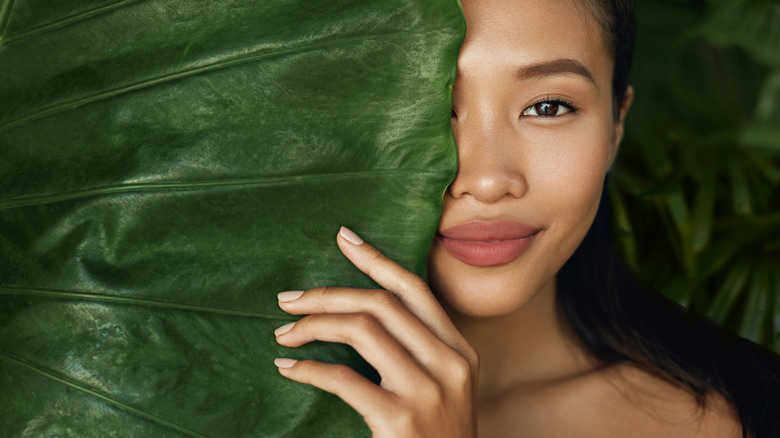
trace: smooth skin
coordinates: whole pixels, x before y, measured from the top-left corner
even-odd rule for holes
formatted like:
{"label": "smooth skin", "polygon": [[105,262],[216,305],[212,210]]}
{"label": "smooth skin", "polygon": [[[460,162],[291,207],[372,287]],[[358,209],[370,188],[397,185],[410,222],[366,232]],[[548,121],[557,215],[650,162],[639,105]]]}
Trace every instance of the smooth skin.
{"label": "smooth skin", "polygon": [[421,279],[393,262],[348,229],[340,229],[336,243],[347,258],[385,289],[370,290],[330,287],[280,293],[279,304],[286,312],[307,317],[276,330],[278,343],[293,348],[315,340],[349,344],[378,370],[382,385],[376,386],[346,366],[277,358],[281,375],[335,393],[362,415],[375,437],[678,437],[739,437],[742,433],[732,408],[718,395],[709,395],[705,408],[700,408],[689,393],[628,363],[604,368],[583,349],[561,321],[555,305],[555,275],[583,239],[594,218],[604,182],[623,135],[623,122],[634,92],[630,89],[615,118],[611,90],[612,64],[599,25],[577,0],[462,0],[468,31],[458,59],[458,74],[453,89],[453,126],[460,162],[459,172],[445,195],[439,230],[475,221],[516,221],[540,229],[527,249],[508,264],[478,268],[456,259],[435,239],[429,258],[429,275],[435,295]]}

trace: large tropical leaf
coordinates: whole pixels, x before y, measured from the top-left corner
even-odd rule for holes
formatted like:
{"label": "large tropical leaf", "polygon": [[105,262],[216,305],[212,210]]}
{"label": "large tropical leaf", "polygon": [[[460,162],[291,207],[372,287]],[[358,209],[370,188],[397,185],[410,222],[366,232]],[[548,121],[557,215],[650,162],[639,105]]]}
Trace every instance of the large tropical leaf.
{"label": "large tropical leaf", "polygon": [[456,154],[448,123],[456,57],[464,27],[457,0],[222,0],[0,0],[0,437],[209,436],[360,436],[368,431],[357,413],[333,396],[280,377],[272,363],[274,356],[303,357],[352,364],[374,379],[374,373],[346,346],[315,344],[290,351],[275,344],[272,329],[292,319],[277,308],[276,292],[326,285],[373,287],[338,251],[334,239],[340,225],[348,225],[399,262],[421,275],[439,214],[442,192],[454,174]]}

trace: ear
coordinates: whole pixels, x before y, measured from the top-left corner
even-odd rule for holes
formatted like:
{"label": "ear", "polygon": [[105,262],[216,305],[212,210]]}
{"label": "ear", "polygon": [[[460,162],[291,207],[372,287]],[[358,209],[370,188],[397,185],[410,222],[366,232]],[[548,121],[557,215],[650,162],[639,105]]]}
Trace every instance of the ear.
{"label": "ear", "polygon": [[628,112],[633,101],[634,95],[634,89],[630,84],[626,90],[623,100],[621,103],[617,120],[614,127],[612,142],[612,153],[608,164],[608,168],[611,168],[618,151],[624,135],[624,129],[625,119]]}

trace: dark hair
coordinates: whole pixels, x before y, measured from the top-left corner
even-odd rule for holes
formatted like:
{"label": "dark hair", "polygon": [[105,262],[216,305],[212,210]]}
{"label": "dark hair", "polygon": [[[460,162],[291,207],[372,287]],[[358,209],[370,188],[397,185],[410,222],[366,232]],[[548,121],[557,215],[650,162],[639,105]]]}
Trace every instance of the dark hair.
{"label": "dark hair", "polygon": [[[595,221],[581,245],[558,274],[558,305],[562,316],[588,351],[605,365],[628,361],[691,392],[702,407],[707,393],[714,391],[721,393],[736,409],[740,418],[744,437],[780,437],[780,360],[777,355],[761,348],[749,341],[726,333],[715,324],[686,310],[660,295],[646,291],[633,274],[617,258],[610,238],[606,196],[603,196]],[[607,34],[605,38],[615,59],[615,70],[613,78],[613,96],[616,108],[622,102],[627,85],[634,44],[634,21],[631,0],[585,0],[586,5]]]}
{"label": "dark hair", "polygon": [[612,85],[613,106],[617,115],[629,84],[629,75],[632,63],[635,44],[635,21],[633,11],[632,0],[584,0],[582,4],[587,12],[587,16],[595,18],[602,29],[605,42],[608,53],[614,60],[614,67]]}

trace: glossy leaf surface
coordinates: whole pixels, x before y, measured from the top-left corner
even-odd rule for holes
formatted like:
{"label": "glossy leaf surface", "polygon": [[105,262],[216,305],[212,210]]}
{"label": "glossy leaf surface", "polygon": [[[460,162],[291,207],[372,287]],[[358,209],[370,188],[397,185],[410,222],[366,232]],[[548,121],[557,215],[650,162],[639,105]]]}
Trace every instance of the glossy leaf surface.
{"label": "glossy leaf surface", "polygon": [[0,413],[0,436],[105,436],[346,437],[368,435],[361,417],[335,397],[278,376],[273,357],[302,357],[352,364],[373,378],[372,370],[345,346],[314,344],[290,351],[275,344],[273,329],[293,319],[277,309],[276,292],[328,285],[375,287],[338,252],[334,236],[343,224],[413,271],[424,276],[426,254],[439,217],[442,194],[456,169],[456,155],[449,118],[455,62],[465,28],[456,0],[307,1],[85,0],[0,0]]}

